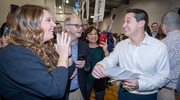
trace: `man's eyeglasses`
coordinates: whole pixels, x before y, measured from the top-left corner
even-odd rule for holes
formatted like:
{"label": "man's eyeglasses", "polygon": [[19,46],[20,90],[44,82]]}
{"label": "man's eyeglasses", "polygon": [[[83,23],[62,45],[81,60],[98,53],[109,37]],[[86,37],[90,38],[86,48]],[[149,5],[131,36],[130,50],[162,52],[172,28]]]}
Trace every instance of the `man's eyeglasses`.
{"label": "man's eyeglasses", "polygon": [[76,27],[77,28],[84,27],[84,25],[74,24],[66,24],[68,25],[72,25]]}

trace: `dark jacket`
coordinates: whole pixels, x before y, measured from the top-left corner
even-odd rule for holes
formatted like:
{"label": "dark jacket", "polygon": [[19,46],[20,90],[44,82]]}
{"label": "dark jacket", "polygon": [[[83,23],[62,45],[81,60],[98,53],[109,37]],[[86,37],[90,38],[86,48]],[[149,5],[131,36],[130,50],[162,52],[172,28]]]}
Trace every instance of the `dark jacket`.
{"label": "dark jacket", "polygon": [[45,66],[43,61],[35,54],[30,50],[22,46],[16,45],[8,45],[0,51],[0,96],[5,99],[8,100],[40,100],[49,99],[47,100],[55,99],[59,99],[63,97],[66,89],[68,78],[68,69],[64,67],[58,67],[56,70],[52,71],[48,70]]}
{"label": "dark jacket", "polygon": [[[86,55],[85,64],[84,68],[80,69],[78,69],[78,77],[79,87],[83,96],[85,100],[88,100],[87,96],[86,81],[87,74],[90,73],[91,69],[92,71],[92,66],[91,61],[89,48],[88,44],[87,44],[84,42],[80,40],[78,40],[78,56],[83,54]],[[70,88],[70,81],[68,84],[68,88]],[[67,98],[65,99],[67,100]]]}
{"label": "dark jacket", "polygon": [[86,78],[88,74],[88,72],[89,74],[91,69],[92,71],[91,66],[92,68],[91,62],[90,53],[88,44],[87,44],[84,42],[80,40],[78,42],[78,55],[85,54],[86,55],[85,66],[84,68],[86,68],[90,70],[86,70],[82,68],[83,69],[78,69],[78,80],[80,88],[82,94],[85,99],[86,100],[87,100],[87,96],[86,83]]}

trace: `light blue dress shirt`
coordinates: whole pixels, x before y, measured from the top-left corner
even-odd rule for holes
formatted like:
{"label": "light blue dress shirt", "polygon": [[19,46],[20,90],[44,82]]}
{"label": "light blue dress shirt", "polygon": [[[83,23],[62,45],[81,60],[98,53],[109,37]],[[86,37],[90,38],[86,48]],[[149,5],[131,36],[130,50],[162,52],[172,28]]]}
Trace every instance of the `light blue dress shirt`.
{"label": "light blue dress shirt", "polygon": [[[71,45],[71,49],[72,59],[75,63],[76,62],[78,57],[78,38],[75,44],[76,45]],[[75,69],[77,73],[75,77],[71,80],[70,91],[74,89],[79,88],[78,77],[78,72],[76,67]]]}

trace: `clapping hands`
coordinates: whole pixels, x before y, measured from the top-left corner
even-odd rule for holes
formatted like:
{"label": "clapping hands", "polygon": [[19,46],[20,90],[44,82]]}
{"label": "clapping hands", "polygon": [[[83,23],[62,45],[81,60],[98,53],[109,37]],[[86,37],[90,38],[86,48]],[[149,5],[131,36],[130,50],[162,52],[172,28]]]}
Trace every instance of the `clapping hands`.
{"label": "clapping hands", "polygon": [[60,56],[64,56],[68,57],[71,53],[70,43],[71,39],[68,35],[67,33],[62,32],[61,35],[58,33],[57,34],[57,44],[55,44],[55,47],[57,52]]}

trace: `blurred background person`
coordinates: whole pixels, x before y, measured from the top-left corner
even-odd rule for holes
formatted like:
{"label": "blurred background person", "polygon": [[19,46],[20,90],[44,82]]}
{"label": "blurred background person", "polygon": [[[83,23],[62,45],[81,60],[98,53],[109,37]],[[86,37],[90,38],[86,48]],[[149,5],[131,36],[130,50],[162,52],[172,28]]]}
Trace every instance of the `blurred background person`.
{"label": "blurred background person", "polygon": [[18,5],[11,4],[10,7],[11,8],[9,13],[8,14],[6,20],[6,22],[2,24],[0,34],[1,38],[3,35],[7,30],[8,28],[9,30],[12,26],[12,24],[14,20],[14,16],[16,11],[19,7]]}
{"label": "blurred background person", "polygon": [[14,20],[14,16],[16,11],[19,7],[18,5],[11,4],[10,7],[11,8],[10,11],[7,16],[6,21],[6,22],[2,24],[0,32],[0,38],[1,36],[0,43],[1,47],[0,48],[1,48],[5,47],[8,43],[7,42],[8,39],[10,38],[12,25]]}
{"label": "blurred background person", "polygon": [[56,22],[55,25],[56,23],[56,27],[54,29],[54,34],[53,32],[54,38],[53,39],[53,43],[56,43],[56,37],[57,33],[61,34],[63,32],[61,23]]}
{"label": "blurred background person", "polygon": [[158,23],[157,22],[153,22],[151,25],[152,32],[151,32],[150,36],[155,37],[157,35],[158,31]]}
{"label": "blurred background person", "polygon": [[165,38],[166,36],[163,32],[161,26],[162,25],[159,25],[158,32],[156,36],[154,37],[157,38],[159,40],[161,40]]}
{"label": "blurred background person", "polygon": [[117,41],[117,43],[121,42],[122,40],[126,39],[125,35],[122,33],[120,34],[119,35]]}
{"label": "blurred background person", "polygon": [[89,29],[89,23],[87,19],[81,19],[83,25],[82,28],[83,29],[81,37],[79,39],[85,42],[86,41],[85,32],[88,27]]}

